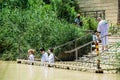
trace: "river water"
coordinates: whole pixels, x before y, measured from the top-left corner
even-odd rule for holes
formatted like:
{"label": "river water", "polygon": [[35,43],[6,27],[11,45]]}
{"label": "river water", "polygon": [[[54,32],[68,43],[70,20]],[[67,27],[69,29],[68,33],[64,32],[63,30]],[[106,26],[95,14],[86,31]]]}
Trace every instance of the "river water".
{"label": "river water", "polygon": [[85,72],[76,71],[68,70],[60,69],[52,68],[37,66],[28,65],[24,64],[18,64],[15,62],[8,62],[0,61],[0,80],[120,80],[120,74],[100,74]]}

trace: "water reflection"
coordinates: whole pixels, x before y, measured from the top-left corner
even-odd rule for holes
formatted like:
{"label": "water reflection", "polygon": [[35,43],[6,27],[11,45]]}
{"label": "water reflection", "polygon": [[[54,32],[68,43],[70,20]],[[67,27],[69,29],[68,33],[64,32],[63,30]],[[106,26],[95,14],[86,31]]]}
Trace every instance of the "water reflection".
{"label": "water reflection", "polygon": [[35,74],[34,71],[33,67],[34,66],[30,65],[28,67],[29,76],[29,80],[33,80],[33,75]]}
{"label": "water reflection", "polygon": [[108,80],[105,76],[104,74],[93,74],[93,79],[90,80]]}
{"label": "water reflection", "polygon": [[42,68],[41,66],[41,73],[42,75],[41,80],[44,80],[42,79],[47,80],[49,80],[47,79],[52,80],[54,79],[54,68],[51,68],[43,66]]}

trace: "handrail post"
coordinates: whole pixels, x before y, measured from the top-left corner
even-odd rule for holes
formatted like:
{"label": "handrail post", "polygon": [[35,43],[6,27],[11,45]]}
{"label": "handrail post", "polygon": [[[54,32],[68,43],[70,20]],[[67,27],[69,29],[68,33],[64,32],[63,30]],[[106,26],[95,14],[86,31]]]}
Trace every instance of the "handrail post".
{"label": "handrail post", "polygon": [[75,49],[77,46],[77,40],[75,40]]}
{"label": "handrail post", "polygon": [[90,51],[92,54],[92,42],[91,45],[91,51]]}
{"label": "handrail post", "polygon": [[76,58],[76,61],[78,61],[78,50],[76,48],[76,56],[75,54]]}

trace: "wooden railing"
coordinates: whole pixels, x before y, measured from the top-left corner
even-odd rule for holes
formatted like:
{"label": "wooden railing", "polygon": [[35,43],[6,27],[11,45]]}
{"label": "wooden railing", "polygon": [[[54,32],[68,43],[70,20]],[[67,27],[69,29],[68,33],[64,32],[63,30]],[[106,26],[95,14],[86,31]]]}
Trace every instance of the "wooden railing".
{"label": "wooden railing", "polygon": [[105,10],[97,10],[95,11],[82,11],[81,14],[86,17],[87,16],[91,16],[97,19],[98,17],[102,17],[104,20],[106,15],[105,14]]}
{"label": "wooden railing", "polygon": [[[69,51],[65,51],[65,53],[69,53],[76,52],[76,62],[78,59],[78,50],[83,49],[81,48],[88,46],[86,45],[91,45],[91,49],[92,47],[92,43],[94,43],[94,42],[107,36],[109,35],[104,35],[106,36],[103,36],[100,38],[93,41],[91,41],[83,45]],[[91,51],[92,53],[92,48]]]}
{"label": "wooden railing", "polygon": [[[104,52],[107,52],[104,50],[99,53],[99,55],[94,56],[90,57],[86,57],[87,59],[88,60],[83,60],[82,56],[80,61],[80,59],[78,59],[78,50],[82,49],[84,47],[93,43],[95,41],[91,41],[83,45],[69,51],[65,51],[65,53],[69,53],[76,52],[75,55],[76,53],[76,60],[77,62],[81,62],[84,64],[81,66],[85,66],[86,67],[85,63],[86,65],[87,63],[87,66],[91,68],[96,65],[96,59],[102,60],[102,56],[105,56],[106,57],[107,55],[108,54]],[[114,61],[112,62],[111,60],[113,57],[117,57],[115,55],[116,55],[120,54],[116,52],[114,54],[114,56],[108,56],[108,59],[105,63],[101,62],[101,65],[107,66],[106,69],[107,67],[110,68],[109,66],[111,66],[115,68],[118,68],[120,64],[120,63],[116,62],[118,61]],[[117,44],[120,42],[116,42],[116,43],[108,48],[109,50],[113,48],[118,49],[116,48],[120,47],[120,45]],[[109,35],[107,35],[100,38],[101,39],[105,37]],[[117,45],[117,46],[116,47],[116,45]],[[91,50],[91,52],[92,52],[92,51]],[[106,54],[106,55],[105,55],[105,54]],[[112,58],[111,58],[111,57],[112,57]]]}
{"label": "wooden railing", "polygon": [[[57,53],[62,53],[63,52],[64,54],[64,51],[73,49],[78,47],[79,46],[81,45],[77,43],[81,41],[81,40],[89,37],[92,36],[92,32],[94,31],[90,30],[88,31],[84,31],[82,32],[87,32],[88,34],[81,37],[68,42],[64,44],[62,44],[58,46],[54,47],[55,52]],[[62,61],[61,59],[56,56],[56,59]],[[70,47],[72,48],[67,48]],[[63,50],[63,48],[64,48],[64,49]],[[59,50],[60,50],[61,51],[59,51]],[[57,52],[57,51],[58,51],[58,52]]]}

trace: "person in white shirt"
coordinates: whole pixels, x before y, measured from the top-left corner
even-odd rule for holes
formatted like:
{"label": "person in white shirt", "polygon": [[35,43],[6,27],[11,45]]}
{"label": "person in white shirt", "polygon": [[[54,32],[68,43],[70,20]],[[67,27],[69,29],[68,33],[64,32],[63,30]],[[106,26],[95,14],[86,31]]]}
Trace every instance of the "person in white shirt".
{"label": "person in white shirt", "polygon": [[41,62],[48,62],[48,53],[44,51],[46,50],[43,48],[41,48],[40,51],[41,55],[42,54],[41,58]]}
{"label": "person in white shirt", "polygon": [[49,58],[49,65],[52,66],[54,65],[54,58],[53,49],[51,48],[49,49],[48,50],[49,55],[50,53]]}
{"label": "person in white shirt", "polygon": [[28,56],[29,64],[32,64],[33,65],[32,61],[34,61],[34,56],[35,50],[33,49],[29,49],[28,52],[29,58]]}
{"label": "person in white shirt", "polygon": [[[102,50],[105,51],[103,50],[108,50],[108,32],[109,26],[106,20],[102,20],[99,16],[97,19],[99,23],[98,24],[97,31],[100,32],[101,37],[103,37],[101,40],[102,42]],[[106,37],[104,37],[104,36],[105,36]]]}

